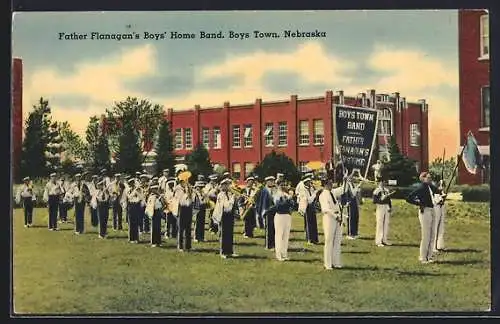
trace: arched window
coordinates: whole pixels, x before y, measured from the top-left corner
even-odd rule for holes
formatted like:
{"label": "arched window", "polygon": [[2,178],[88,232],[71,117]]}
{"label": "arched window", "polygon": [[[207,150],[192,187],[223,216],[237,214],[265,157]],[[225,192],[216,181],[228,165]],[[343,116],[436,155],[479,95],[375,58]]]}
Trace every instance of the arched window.
{"label": "arched window", "polygon": [[387,136],[392,136],[392,112],[389,108],[385,108],[380,110],[378,116],[379,120],[378,125],[378,135]]}

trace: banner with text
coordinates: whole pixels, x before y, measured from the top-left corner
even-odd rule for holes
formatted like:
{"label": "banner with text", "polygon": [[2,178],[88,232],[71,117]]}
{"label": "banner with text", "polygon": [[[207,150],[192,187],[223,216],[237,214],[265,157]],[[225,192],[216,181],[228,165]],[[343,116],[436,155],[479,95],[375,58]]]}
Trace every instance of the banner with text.
{"label": "banner with text", "polygon": [[346,106],[342,105],[335,105],[334,110],[336,134],[336,141],[337,151],[340,155],[344,165],[350,175],[355,171],[359,171],[360,175],[366,178],[369,169],[370,161],[375,142],[375,138],[377,129],[377,109]]}

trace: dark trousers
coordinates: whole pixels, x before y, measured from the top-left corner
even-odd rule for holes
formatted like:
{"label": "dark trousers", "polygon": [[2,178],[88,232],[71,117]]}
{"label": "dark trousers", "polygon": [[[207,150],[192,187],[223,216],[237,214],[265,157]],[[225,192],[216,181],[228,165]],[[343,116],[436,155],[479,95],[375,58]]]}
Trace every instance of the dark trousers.
{"label": "dark trousers", "polygon": [[200,209],[202,210],[199,210],[196,216],[195,227],[195,239],[199,241],[204,241],[205,221],[206,210],[204,209]]}
{"label": "dark trousers", "polygon": [[48,228],[51,229],[57,229],[57,215],[59,207],[59,196],[55,195],[51,195],[53,196],[49,196],[48,203],[49,215]]}
{"label": "dark trousers", "polygon": [[129,236],[129,241],[138,241],[139,239],[139,215],[141,207],[139,203],[129,203],[127,207],[128,211],[128,215],[129,229],[128,228]]}
{"label": "dark trousers", "polygon": [[121,230],[122,228],[122,207],[119,202],[120,201],[115,201],[113,204],[113,229],[117,230],[115,229]]}
{"label": "dark trousers", "polygon": [[98,210],[99,209],[90,207],[91,219],[91,225],[95,227],[97,227],[99,222],[98,217]]}
{"label": "dark trousers", "polygon": [[67,220],[68,205],[66,202],[62,202],[62,198],[61,201],[59,204],[59,217],[61,221],[66,222]]}
{"label": "dark trousers", "polygon": [[33,212],[33,202],[32,197],[25,197],[27,198],[23,198],[24,214],[24,225],[30,225],[32,224]]}
{"label": "dark trousers", "polygon": [[129,218],[130,210],[130,206],[131,205],[127,204],[125,210],[123,210],[125,214],[125,217],[124,217],[127,224],[129,224]]}
{"label": "dark trousers", "polygon": [[[219,229],[219,227],[217,223],[216,224],[212,217],[210,217],[209,228],[211,232],[217,233]],[[212,212],[213,214],[213,209]]]}
{"label": "dark trousers", "polygon": [[258,226],[258,228],[263,229],[265,228],[265,224],[264,217],[266,216],[262,216],[256,215],[256,226]]}
{"label": "dark trousers", "polygon": [[140,204],[140,208],[139,217],[138,222],[139,220],[139,233],[142,233],[144,230],[144,226],[145,210],[146,206],[142,206],[142,204]]}
{"label": "dark trousers", "polygon": [[109,204],[107,203],[98,203],[98,209],[99,229],[99,235],[105,237],[107,234],[107,229],[109,214]]}
{"label": "dark trousers", "polygon": [[268,249],[271,249],[275,247],[275,231],[274,220],[275,212],[267,212],[265,215],[265,226],[266,242],[266,246],[264,246]]}
{"label": "dark trousers", "polygon": [[244,234],[249,237],[253,237],[253,231],[256,226],[255,208],[250,208],[246,215],[243,215],[244,219]]}
{"label": "dark trousers", "polygon": [[348,226],[348,235],[351,236],[357,236],[358,234],[359,220],[359,212],[358,205],[356,201],[351,201],[348,207],[348,216],[349,214],[347,226]]}
{"label": "dark trousers", "polygon": [[191,250],[191,240],[192,218],[192,207],[180,206],[179,211],[178,228],[179,230],[177,239],[177,243],[178,249],[187,250]]}
{"label": "dark trousers", "polygon": [[307,206],[306,211],[304,218],[304,224],[306,237],[306,241],[308,242],[315,243],[319,243],[318,234],[317,219],[315,209],[315,207],[311,204]]}
{"label": "dark trousers", "polygon": [[151,244],[161,245],[161,224],[162,214],[163,214],[162,210],[155,210],[153,215],[152,218],[152,223],[151,240]]}
{"label": "dark trousers", "polygon": [[166,236],[170,238],[177,238],[178,230],[178,225],[177,227],[178,222],[176,217],[170,212],[168,212],[166,217],[167,219],[167,231]]}
{"label": "dark trousers", "polygon": [[220,243],[221,245],[220,250],[220,254],[223,255],[229,256],[234,253],[233,244],[234,220],[234,216],[232,212],[223,212],[221,221],[220,226]]}
{"label": "dark trousers", "polygon": [[84,216],[85,206],[85,202],[80,202],[82,203],[75,202],[75,207],[74,205],[75,211],[75,232],[82,233],[84,232]]}
{"label": "dark trousers", "polygon": [[149,216],[145,213],[145,209],[144,207],[143,220],[143,228],[145,233],[149,233],[151,230],[151,221],[150,216]]}

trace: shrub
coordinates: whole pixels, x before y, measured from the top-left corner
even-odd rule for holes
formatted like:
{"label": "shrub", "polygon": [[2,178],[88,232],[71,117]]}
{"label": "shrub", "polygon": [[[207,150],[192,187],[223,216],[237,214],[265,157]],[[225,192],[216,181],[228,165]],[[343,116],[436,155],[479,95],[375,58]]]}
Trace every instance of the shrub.
{"label": "shrub", "polygon": [[486,202],[490,201],[490,189],[489,185],[481,185],[477,186],[469,186],[462,189],[462,193],[463,201],[466,202]]}

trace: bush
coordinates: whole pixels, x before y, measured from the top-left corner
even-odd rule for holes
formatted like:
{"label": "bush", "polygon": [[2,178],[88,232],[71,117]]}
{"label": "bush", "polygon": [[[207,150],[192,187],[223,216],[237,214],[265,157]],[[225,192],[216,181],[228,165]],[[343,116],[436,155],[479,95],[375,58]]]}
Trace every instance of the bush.
{"label": "bush", "polygon": [[490,189],[489,185],[480,185],[478,186],[468,186],[462,189],[462,197],[464,202],[486,202],[490,201]]}

